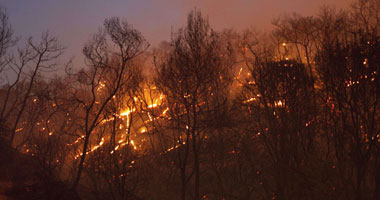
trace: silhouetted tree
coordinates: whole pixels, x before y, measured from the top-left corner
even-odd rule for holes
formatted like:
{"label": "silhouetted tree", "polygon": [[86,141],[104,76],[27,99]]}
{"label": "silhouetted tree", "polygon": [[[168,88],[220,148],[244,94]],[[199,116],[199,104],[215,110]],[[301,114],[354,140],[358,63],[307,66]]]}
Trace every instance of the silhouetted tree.
{"label": "silhouetted tree", "polygon": [[[87,43],[83,50],[89,69],[80,71],[77,75],[79,83],[75,98],[81,105],[83,109],[82,121],[83,125],[83,148],[80,154],[80,159],[73,187],[76,188],[80,180],[86,156],[90,143],[90,137],[103,118],[106,107],[121,88],[124,82],[133,80],[133,67],[131,67],[131,60],[143,52],[149,46],[139,31],[132,28],[128,23],[117,18],[105,19],[104,28]],[[101,90],[104,86],[105,90]]]}
{"label": "silhouetted tree", "polygon": [[267,198],[272,197],[282,199],[298,199],[310,192],[311,188],[310,174],[304,174],[303,172],[312,159],[312,155],[314,151],[314,141],[315,137],[314,128],[315,117],[313,113],[314,108],[313,99],[313,88],[310,83],[311,79],[310,75],[307,73],[305,65],[294,60],[284,60],[276,61],[274,52],[276,49],[272,47],[256,47],[246,42],[248,50],[247,63],[251,76],[244,85],[242,100],[244,105],[247,106],[251,117],[251,131],[261,143],[261,148],[266,149],[262,152],[269,157],[269,169],[261,171],[266,176],[263,181],[262,185],[268,193]]}
{"label": "silhouetted tree", "polygon": [[[380,69],[379,62],[380,51],[379,50],[379,37],[373,37],[360,31],[349,35],[349,40],[339,40],[334,44],[325,47],[318,53],[318,71],[321,78],[323,95],[325,102],[326,127],[333,142],[339,175],[339,189],[343,189],[342,195],[348,198],[355,196],[355,199],[370,199],[372,194],[374,199],[377,198],[373,191],[379,191],[372,186],[378,187],[378,141],[380,128],[378,124],[380,114],[379,103],[380,86],[378,75]],[[353,191],[351,196],[349,191]]]}
{"label": "silhouetted tree", "polygon": [[218,112],[222,105],[226,103],[226,95],[232,78],[229,72],[230,68],[230,52],[221,46],[218,39],[218,34],[211,29],[207,21],[202,16],[200,12],[194,11],[188,15],[187,26],[176,33],[172,41],[173,50],[169,55],[168,59],[158,65],[158,70],[157,85],[164,95],[167,104],[169,108],[168,115],[170,118],[170,129],[167,134],[172,134],[173,145],[177,156],[175,162],[180,171],[181,183],[181,199],[186,199],[190,181],[192,180],[193,191],[191,195],[193,199],[199,199],[203,191],[200,190],[201,178],[201,165],[202,145],[207,134],[208,129],[213,122],[212,116]]}
{"label": "silhouetted tree", "polygon": [[[7,50],[14,45],[16,41],[13,36],[13,30],[10,24],[9,23],[8,15],[5,8],[0,7],[0,75],[2,76],[6,68],[9,61],[9,60],[10,59],[6,58]],[[0,77],[1,78],[5,78],[4,77]]]}
{"label": "silhouetted tree", "polygon": [[26,90],[24,94],[22,94],[21,101],[15,112],[15,118],[14,122],[11,126],[10,144],[12,144],[20,121],[27,105],[28,101],[31,97],[33,87],[36,81],[41,74],[41,72],[51,71],[55,68],[57,59],[63,52],[63,48],[59,45],[56,38],[52,37],[47,33],[44,33],[41,38],[41,41],[37,44],[33,43],[32,38],[29,38],[26,47],[18,51],[18,60],[11,63],[18,69],[17,76],[17,82],[24,68],[31,70],[26,76]]}

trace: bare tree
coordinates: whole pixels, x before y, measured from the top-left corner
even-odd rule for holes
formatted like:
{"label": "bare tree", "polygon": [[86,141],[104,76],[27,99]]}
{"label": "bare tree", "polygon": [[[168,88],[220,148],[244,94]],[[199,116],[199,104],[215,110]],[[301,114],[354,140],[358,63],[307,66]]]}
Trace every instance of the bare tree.
{"label": "bare tree", "polygon": [[229,84],[232,77],[229,72],[231,63],[230,56],[230,52],[221,46],[218,38],[218,34],[211,30],[207,21],[202,16],[200,12],[192,11],[188,17],[187,26],[176,33],[172,41],[173,51],[169,54],[169,58],[157,65],[158,69],[157,86],[163,92],[167,104],[169,108],[168,115],[171,119],[169,122],[171,130],[166,133],[172,134],[173,146],[176,146],[176,165],[180,169],[181,185],[181,199],[186,199],[189,186],[192,182],[193,192],[192,199],[199,199],[203,191],[200,191],[201,175],[201,163],[200,159],[202,150],[202,144],[212,120],[211,115],[218,110],[218,107],[225,103],[226,96],[224,92],[228,91]]}
{"label": "bare tree", "polygon": [[307,72],[307,68],[302,63],[290,59],[276,60],[276,53],[277,43],[273,46],[255,45],[245,42],[247,49],[246,62],[250,75],[245,83],[241,99],[243,104],[247,109],[251,120],[249,128],[255,138],[253,141],[259,141],[259,148],[268,158],[267,162],[264,160],[259,170],[265,177],[261,179],[261,184],[267,198],[292,199],[298,199],[310,191],[311,186],[310,175],[301,173],[307,166],[311,159],[314,152],[314,143],[315,135],[314,130],[316,118],[314,112],[315,108],[313,102],[313,86],[310,84],[311,78]]}
{"label": "bare tree", "polygon": [[[16,41],[13,37],[13,31],[10,25],[8,19],[9,21],[8,16],[6,11],[4,8],[0,7],[0,86],[3,82],[3,78],[6,78],[6,76],[4,77],[5,72],[11,59],[7,56],[7,50],[14,45]],[[9,85],[5,90],[6,90],[5,95],[6,96],[1,99],[0,99],[3,104],[3,106],[1,106],[0,115],[0,121],[1,119],[0,125],[1,129],[6,129],[5,126],[5,119],[4,114],[7,104],[9,97],[10,89]],[[16,81],[15,81],[14,85],[18,82]]]}
{"label": "bare tree", "polygon": [[43,72],[54,70],[56,63],[58,57],[63,53],[63,49],[58,43],[56,38],[52,37],[48,33],[44,33],[39,44],[35,44],[30,37],[25,48],[18,51],[18,61],[13,61],[12,64],[15,68],[19,69],[18,74],[18,79],[24,67],[32,71],[26,74],[27,80],[26,90],[22,97],[22,101],[19,108],[17,110],[15,120],[13,124],[11,129],[10,144],[12,144],[16,133],[16,130],[23,114],[28,101],[31,97],[33,87],[35,83],[39,76]]}
{"label": "bare tree", "polygon": [[[78,89],[75,95],[75,99],[80,103],[83,110],[83,136],[84,140],[79,163],[75,179],[73,183],[73,188],[76,188],[80,180],[86,156],[90,143],[90,138],[95,129],[103,119],[104,112],[106,107],[121,88],[124,82],[133,81],[134,74],[132,73],[131,60],[139,55],[149,46],[139,31],[132,28],[128,23],[117,18],[105,19],[104,28],[87,43],[83,50],[89,69],[83,70],[76,74],[79,82]],[[107,76],[109,79],[105,82]]]}
{"label": "bare tree", "polygon": [[[325,122],[329,132],[329,136],[333,142],[339,175],[339,181],[337,184],[341,190],[354,192],[350,195],[356,199],[370,198],[372,194],[374,199],[378,198],[379,193],[378,184],[378,149],[379,127],[377,122],[379,119],[379,84],[378,73],[380,69],[378,64],[379,52],[378,47],[379,41],[378,36],[374,37],[369,34],[363,33],[359,28],[358,32],[351,34],[344,40],[339,40],[334,44],[324,48],[320,51],[318,61],[318,69],[322,84],[323,94],[325,101],[326,112],[324,113],[327,117]],[[348,198],[350,193],[346,192]],[[352,183],[347,186],[347,182]],[[371,187],[375,184],[375,188]]]}
{"label": "bare tree", "polygon": [[13,30],[9,22],[8,16],[6,11],[4,8],[0,7],[0,75],[2,75],[9,61],[10,60],[6,59],[7,50],[14,45],[16,41],[13,37]]}

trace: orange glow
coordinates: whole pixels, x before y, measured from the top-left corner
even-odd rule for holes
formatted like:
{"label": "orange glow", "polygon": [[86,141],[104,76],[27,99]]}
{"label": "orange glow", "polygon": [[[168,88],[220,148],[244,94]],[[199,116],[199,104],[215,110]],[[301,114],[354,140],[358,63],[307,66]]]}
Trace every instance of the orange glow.
{"label": "orange glow", "polygon": [[128,109],[120,113],[120,116],[128,116],[135,111],[137,110],[135,109],[131,109],[133,110]]}
{"label": "orange glow", "polygon": [[169,107],[168,107],[162,112],[161,116],[165,116],[168,111],[169,111]]}
{"label": "orange glow", "polygon": [[258,100],[254,97],[253,97],[249,99],[242,102],[246,104],[247,103],[252,102]]}
{"label": "orange glow", "polygon": [[147,132],[147,128],[146,127],[143,127],[140,129],[140,133],[144,133]]}

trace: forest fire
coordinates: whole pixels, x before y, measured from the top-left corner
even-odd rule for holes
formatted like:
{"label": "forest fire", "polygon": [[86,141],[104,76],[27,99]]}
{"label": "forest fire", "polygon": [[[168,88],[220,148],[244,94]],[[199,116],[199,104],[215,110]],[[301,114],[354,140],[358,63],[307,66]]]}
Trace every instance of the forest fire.
{"label": "forest fire", "polygon": [[[64,56],[65,48],[49,33],[43,33],[40,38],[19,39],[10,23],[6,9],[0,8],[0,171],[8,173],[0,176],[0,199],[4,196],[11,199],[111,199],[115,200],[168,199],[380,199],[380,123],[380,80],[378,74],[380,67],[380,0],[354,0],[353,6],[343,11],[323,7],[316,16],[303,16],[298,14],[281,16],[273,22],[273,30],[264,33],[251,29],[213,29],[208,20],[198,9],[189,12],[186,23],[177,30],[172,29],[170,40],[152,45],[130,22],[118,17],[108,18],[83,46],[83,62],[67,61]],[[209,3],[216,9],[227,2]],[[2,185],[10,185],[6,193],[2,189]],[[153,25],[160,17],[150,19]]]}
{"label": "forest fire", "polygon": [[[135,150],[141,149],[143,145],[139,145],[135,143],[136,139],[132,136],[137,134],[129,133],[130,126],[129,121],[133,114],[138,115],[142,115],[146,112],[150,120],[144,122],[140,127],[135,130],[139,130],[140,134],[148,133],[147,124],[145,123],[149,123],[164,117],[169,110],[167,106],[158,117],[152,118],[150,112],[151,111],[145,111],[145,109],[140,109],[138,114],[136,108],[130,109],[129,108],[125,109],[121,109],[120,114],[115,113],[112,115],[116,116],[123,121],[126,121],[126,126],[124,127],[121,123],[119,126],[119,130],[124,130],[125,134],[122,133],[117,145],[111,150],[110,154],[112,154],[124,147],[124,146],[129,145]],[[149,110],[157,108],[162,105],[164,98],[163,94],[161,94],[156,98],[150,98],[152,103],[147,103],[145,107]],[[87,154],[91,153],[102,148],[106,142],[104,137],[103,136],[100,143],[96,145],[91,147],[86,153]],[[99,125],[105,125],[105,123],[111,123],[117,118],[111,118],[107,119],[103,119]],[[72,143],[66,145],[71,146],[78,143],[86,137],[82,136],[78,138]],[[144,99],[138,99],[137,97],[133,97],[135,102],[147,102],[150,100]],[[79,158],[84,154],[81,152],[74,156],[75,160]],[[165,150],[164,152],[168,152],[178,147],[178,145]],[[145,140],[143,137],[142,141]]]}

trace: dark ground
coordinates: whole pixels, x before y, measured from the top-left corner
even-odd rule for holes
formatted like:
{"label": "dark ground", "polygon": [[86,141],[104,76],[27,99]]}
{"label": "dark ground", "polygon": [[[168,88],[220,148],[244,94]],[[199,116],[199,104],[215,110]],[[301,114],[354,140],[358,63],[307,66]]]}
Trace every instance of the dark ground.
{"label": "dark ground", "polygon": [[41,178],[41,169],[39,169],[37,159],[29,155],[22,154],[16,151],[9,146],[4,138],[0,137],[0,200],[66,200],[74,200],[79,199],[77,193],[70,189],[69,184],[61,181],[50,180],[46,180],[46,178]]}

